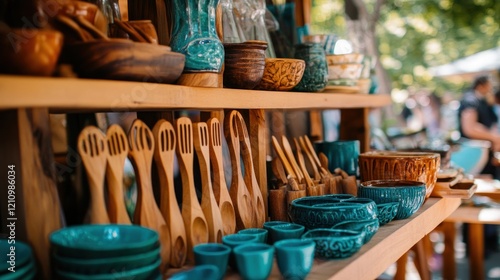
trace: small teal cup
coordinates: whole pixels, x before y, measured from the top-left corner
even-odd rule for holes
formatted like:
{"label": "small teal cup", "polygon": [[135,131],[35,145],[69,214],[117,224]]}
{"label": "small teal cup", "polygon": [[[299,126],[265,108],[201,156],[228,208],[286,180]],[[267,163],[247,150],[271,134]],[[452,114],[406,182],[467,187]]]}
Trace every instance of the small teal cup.
{"label": "small teal cup", "polygon": [[291,239],[287,239],[276,242],[274,245],[276,252],[277,263],[281,274],[286,279],[305,279],[311,270],[313,264],[315,248],[316,245],[314,241],[310,240]]}
{"label": "small teal cup", "polygon": [[238,246],[234,248],[234,252],[236,259],[237,266],[241,277],[246,280],[262,280],[267,279],[270,274],[273,264],[274,252],[275,250],[273,246],[267,244],[259,243],[251,243]]}
{"label": "small teal cup", "polygon": [[323,152],[327,156],[328,160],[328,169],[333,173],[336,168],[340,168],[345,171],[349,175],[358,176],[358,159],[360,152],[360,144],[359,140],[348,140],[344,141],[322,142],[313,143],[317,152]]}
{"label": "small teal cup", "polygon": [[277,242],[281,240],[290,239],[297,239],[301,237],[304,232],[305,228],[304,226],[297,224],[292,223],[288,223],[286,224],[278,225],[271,227],[270,234],[271,238],[273,242]]}
{"label": "small teal cup", "polygon": [[243,234],[256,236],[258,238],[258,242],[262,243],[266,243],[268,238],[268,231],[267,229],[257,228],[248,228],[250,229],[245,229],[238,231],[238,234]]}
{"label": "small teal cup", "polygon": [[275,242],[272,240],[272,236],[270,232],[272,227],[279,225],[289,224],[289,222],[279,221],[268,221],[263,224],[263,228],[267,230],[268,230],[267,244],[271,244],[271,245]]}
{"label": "small teal cup", "polygon": [[216,279],[222,279],[224,276],[227,269],[228,264],[229,256],[231,252],[231,248],[227,245],[214,243],[197,244],[193,249],[195,260],[195,265],[215,265],[218,269],[219,273],[219,277]]}
{"label": "small teal cup", "polygon": [[258,237],[254,235],[236,234],[231,234],[229,235],[223,236],[222,239],[223,244],[229,246],[232,250],[229,257],[229,264],[233,269],[237,270],[236,261],[235,262],[234,252],[234,248],[240,245],[250,243],[257,243],[259,242]]}

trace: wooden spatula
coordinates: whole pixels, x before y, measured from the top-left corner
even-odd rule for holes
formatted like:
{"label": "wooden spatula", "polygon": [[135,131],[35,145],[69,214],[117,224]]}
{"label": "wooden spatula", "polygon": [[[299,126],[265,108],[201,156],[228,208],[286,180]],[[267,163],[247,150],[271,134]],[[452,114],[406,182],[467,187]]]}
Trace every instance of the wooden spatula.
{"label": "wooden spatula", "polygon": [[322,165],[310,140],[307,135],[304,135],[303,137],[305,145],[306,145],[307,149],[311,155],[318,168],[322,175],[323,174],[325,176],[331,175],[327,167],[325,170]]}
{"label": "wooden spatula", "polygon": [[319,180],[323,177],[318,170],[318,168],[315,162],[314,161],[313,156],[309,151],[309,150],[306,145],[304,140],[303,137],[299,137],[299,139],[298,141],[302,151],[305,153],[309,161],[313,171],[315,180]]}
{"label": "wooden spatula", "polygon": [[225,134],[229,149],[231,159],[232,173],[231,187],[229,192],[235,209],[237,230],[254,227],[255,223],[254,208],[253,198],[248,191],[241,173],[240,150],[240,143],[238,131],[236,111],[232,111],[225,119]]}
{"label": "wooden spatula", "polygon": [[128,134],[130,147],[129,154],[132,160],[137,178],[138,186],[138,193],[136,207],[134,214],[134,223],[155,230],[159,233],[159,240],[161,244],[161,249],[160,253],[162,261],[161,270],[165,271],[168,267],[170,259],[170,237],[167,225],[157,205],[152,191],[151,174],[151,170],[154,148],[154,139],[151,131],[145,123],[138,119],[133,122]]}
{"label": "wooden spatula", "polygon": [[234,233],[236,228],[236,220],[235,211],[229,193],[224,175],[222,145],[222,134],[220,122],[217,118],[210,118],[207,123],[209,127],[210,144],[209,147],[212,168],[214,177],[213,182],[213,189],[215,198],[219,206],[223,223],[224,235],[226,235]]}
{"label": "wooden spatula", "polygon": [[183,266],[186,260],[187,254],[187,248],[186,233],[184,224],[178,203],[176,199],[174,187],[174,162],[176,143],[176,138],[175,131],[171,123],[165,120],[159,120],[153,128],[153,133],[155,144],[154,158],[157,166],[160,183],[160,209],[168,227],[170,235],[171,256],[170,265],[174,267],[179,268]]}
{"label": "wooden spatula", "polygon": [[262,194],[255,173],[252,156],[251,146],[250,139],[247,128],[242,115],[238,112],[236,115],[238,119],[238,133],[241,146],[241,153],[243,160],[245,171],[245,175],[244,177],[245,183],[253,199],[255,208],[256,227],[261,228],[266,220],[265,207]]}
{"label": "wooden spatula", "polygon": [[107,214],[104,196],[104,183],[107,159],[107,146],[104,133],[94,126],[87,126],[80,132],[78,139],[78,150],[86,170],[89,183],[91,198],[89,211],[90,224],[104,224],[110,222]]}
{"label": "wooden spatula", "polygon": [[282,135],[282,142],[284,151],[286,156],[294,171],[297,176],[297,181],[298,179],[299,183],[303,183],[304,176],[297,163],[295,158],[290,144],[288,140],[285,135]]}
{"label": "wooden spatula", "polygon": [[198,158],[200,170],[202,187],[202,197],[201,206],[208,225],[209,235],[209,242],[214,242],[221,243],[223,234],[223,224],[220,210],[215,199],[212,188],[210,172],[209,140],[207,123],[202,122],[194,123],[194,145]]}
{"label": "wooden spatula", "polygon": [[193,262],[194,260],[193,247],[200,243],[208,243],[209,237],[208,226],[196,194],[194,183],[193,170],[193,159],[194,155],[193,140],[193,132],[192,123],[190,119],[186,117],[182,117],[176,120],[177,136],[177,153],[182,181],[183,188],[182,203],[182,215],[186,232],[188,251],[188,261]]}
{"label": "wooden spatula", "polygon": [[108,197],[108,214],[111,223],[124,224],[131,224],[130,218],[125,207],[123,187],[123,178],[125,161],[127,157],[129,148],[127,137],[121,126],[114,124],[109,127],[106,134],[108,151],[107,158],[106,178],[107,180],[109,194]]}
{"label": "wooden spatula", "polygon": [[295,179],[297,179],[297,175],[296,175],[294,170],[290,164],[279,143],[275,136],[273,134],[272,139],[273,146],[280,160],[281,160],[282,164],[285,169],[286,173]]}
{"label": "wooden spatula", "polygon": [[308,187],[312,187],[315,185],[314,184],[307,170],[302,152],[299,144],[297,140],[298,139],[294,139],[296,148],[296,153],[299,166],[304,176],[306,184]]}

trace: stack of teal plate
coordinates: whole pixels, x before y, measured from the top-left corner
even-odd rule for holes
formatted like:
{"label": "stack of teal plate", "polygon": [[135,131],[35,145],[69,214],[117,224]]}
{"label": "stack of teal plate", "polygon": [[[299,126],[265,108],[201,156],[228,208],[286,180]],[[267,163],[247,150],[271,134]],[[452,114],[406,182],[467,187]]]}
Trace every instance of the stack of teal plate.
{"label": "stack of teal plate", "polygon": [[161,279],[159,267],[161,262],[160,253],[160,246],[157,232],[147,228],[133,225],[125,225],[106,224],[102,225],[88,225],[68,227],[52,233],[50,237],[52,252],[52,261],[54,269],[54,274],[57,279],[107,280],[114,279],[154,280]]}
{"label": "stack of teal plate", "polygon": [[36,263],[30,246],[20,241],[12,239],[0,239],[0,280],[30,280],[35,278],[36,272]]}

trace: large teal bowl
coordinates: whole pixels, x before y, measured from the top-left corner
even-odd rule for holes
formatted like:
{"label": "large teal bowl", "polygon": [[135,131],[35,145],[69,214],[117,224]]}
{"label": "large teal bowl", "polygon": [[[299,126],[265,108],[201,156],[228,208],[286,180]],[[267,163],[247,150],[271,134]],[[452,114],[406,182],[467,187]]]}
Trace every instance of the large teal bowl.
{"label": "large teal bowl", "polygon": [[399,202],[397,213],[394,219],[404,219],[408,218],[416,212],[421,207],[425,200],[426,190],[425,183],[417,181],[389,180],[375,180],[373,181],[362,182],[358,190],[358,196],[372,199],[378,204],[393,202]]}
{"label": "large teal bowl", "polygon": [[103,225],[88,225],[76,226],[64,228],[52,233],[50,237],[53,253],[62,257],[85,258],[99,258],[116,257],[139,254],[151,251],[157,246],[158,240],[158,232],[144,227],[132,225],[125,225],[105,224]]}
{"label": "large teal bowl", "polygon": [[325,229],[316,229],[306,232],[302,237],[303,240],[311,240],[316,243],[315,250],[315,256],[320,258],[329,259],[340,259],[347,258],[358,252],[363,244],[364,235],[365,235],[363,231],[354,231],[338,229]]}

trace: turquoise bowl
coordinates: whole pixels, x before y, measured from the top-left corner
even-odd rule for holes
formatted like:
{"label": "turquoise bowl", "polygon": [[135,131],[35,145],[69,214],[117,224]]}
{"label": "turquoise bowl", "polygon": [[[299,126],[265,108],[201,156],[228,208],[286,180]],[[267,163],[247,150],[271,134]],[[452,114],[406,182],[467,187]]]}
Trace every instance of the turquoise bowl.
{"label": "turquoise bowl", "polygon": [[[5,280],[28,280],[35,279],[36,271],[36,267],[35,262],[33,258],[30,258],[28,262],[25,262],[22,266],[18,266],[16,262],[15,272],[10,272],[10,271],[6,273],[3,271],[1,272],[4,274],[0,274],[0,279]],[[16,243],[17,245],[17,240]]]}
{"label": "turquoise bowl", "polygon": [[16,239],[14,244],[9,244],[8,239],[0,239],[0,252],[2,252],[0,255],[0,275],[11,273],[13,275],[17,273],[8,272],[8,268],[12,266],[9,264],[10,256],[6,255],[10,253],[10,247],[13,246],[15,247],[15,259],[12,263],[16,268],[16,272],[20,268],[25,266],[30,261],[33,259],[33,255],[31,247],[27,244]]}
{"label": "turquoise bowl", "polygon": [[358,196],[372,199],[377,203],[399,202],[399,206],[396,215],[394,219],[405,219],[411,216],[421,207],[425,200],[426,190],[425,183],[417,181],[391,180],[375,180],[371,181],[362,182],[358,190]]}
{"label": "turquoise bowl", "polygon": [[156,262],[160,257],[160,248],[158,243],[157,247],[151,251],[139,254],[118,257],[83,259],[59,256],[56,254],[53,255],[54,265],[58,270],[68,272],[82,274],[104,274],[111,273],[115,271],[128,271],[150,265]]}
{"label": "turquoise bowl", "polygon": [[[228,246],[232,249],[240,245],[250,243],[259,243],[259,239],[257,236],[253,235],[237,234],[230,234],[222,237],[222,242],[223,244]],[[234,254],[234,250],[231,251],[229,258],[229,266],[237,270],[236,261]]]}
{"label": "turquoise bowl", "polygon": [[246,244],[238,246],[234,248],[234,252],[238,269],[240,275],[243,279],[254,280],[262,280],[267,279],[270,274],[273,265],[274,257],[274,247],[270,245],[261,243],[256,243],[254,244]]}
{"label": "turquoise bowl", "polygon": [[276,242],[274,245],[276,252],[276,256],[278,267],[284,279],[305,279],[311,270],[312,266],[313,266],[314,254],[316,243],[310,240],[291,239],[287,239]]}
{"label": "turquoise bowl", "polygon": [[311,240],[316,243],[315,252],[316,257],[327,259],[340,259],[347,258],[358,252],[363,244],[364,232],[360,231],[354,231],[338,229],[327,229],[323,228],[321,229],[314,229],[307,232],[302,236],[302,240]]}
{"label": "turquoise bowl", "polygon": [[271,246],[274,242],[270,233],[272,227],[279,225],[280,225],[288,224],[290,222],[280,221],[268,221],[263,224],[263,228],[267,230],[268,230],[267,244],[271,244]]}
{"label": "turquoise bowl", "polygon": [[356,198],[354,197],[356,196],[349,194],[329,194],[321,196],[323,197],[335,199],[337,199],[341,201],[348,199]]}
{"label": "turquoise bowl", "polygon": [[389,202],[385,203],[377,204],[378,214],[377,216],[379,220],[379,222],[381,226],[386,224],[393,220],[397,214],[397,213],[399,206],[399,202]]}
{"label": "turquoise bowl", "polygon": [[158,240],[158,232],[144,227],[132,225],[103,224],[101,225],[88,225],[76,226],[64,228],[54,232],[50,236],[50,240],[53,252],[62,257],[87,258],[97,258],[118,257],[139,254],[151,251],[157,246]]}
{"label": "turquoise bowl", "polygon": [[193,268],[189,270],[177,273],[173,275],[168,279],[172,280],[192,280],[196,279],[211,280],[218,280],[219,274],[220,273],[216,265],[204,264],[206,265],[198,265]]}
{"label": "turquoise bowl", "polygon": [[217,243],[205,243],[196,245],[193,249],[195,261],[195,265],[214,265],[217,267],[219,275],[217,279],[222,279],[226,272],[231,251],[230,247],[226,245]]}
{"label": "turquoise bowl", "polygon": [[335,199],[326,197],[318,196],[320,197],[307,197],[296,199],[290,204],[289,211],[292,222],[302,225],[307,229],[326,228],[330,228],[338,223],[347,220],[363,220],[377,218],[377,213],[376,208],[371,208],[369,204],[365,203],[351,203],[346,200],[339,202]]}
{"label": "turquoise bowl", "polygon": [[282,224],[271,227],[270,232],[270,234],[272,242],[276,242],[281,240],[290,239],[296,239],[301,237],[304,232],[305,228],[304,226],[297,224],[292,223],[288,223],[286,224]]}
{"label": "turquoise bowl", "polygon": [[151,279],[157,276],[161,262],[161,259],[158,259],[155,263],[139,268],[127,271],[116,271],[111,273],[99,274],[82,274],[63,271],[55,269],[55,273],[58,279],[75,280],[98,280],[121,279],[125,279],[144,280]]}
{"label": "turquoise bowl", "polygon": [[379,221],[376,217],[376,219],[358,220],[344,221],[339,223],[332,227],[332,229],[339,229],[356,231],[360,231],[364,232],[363,244],[365,244],[369,242],[376,233],[378,231],[380,224],[379,225]]}
{"label": "turquoise bowl", "polygon": [[238,234],[244,234],[257,236],[259,242],[264,243],[266,243],[268,238],[268,230],[264,228],[248,228],[250,229],[245,229],[238,231]]}

